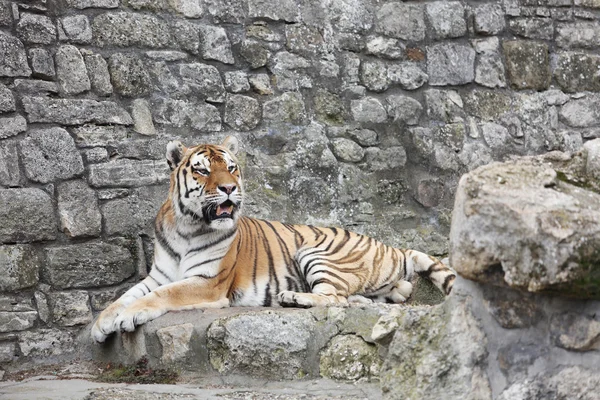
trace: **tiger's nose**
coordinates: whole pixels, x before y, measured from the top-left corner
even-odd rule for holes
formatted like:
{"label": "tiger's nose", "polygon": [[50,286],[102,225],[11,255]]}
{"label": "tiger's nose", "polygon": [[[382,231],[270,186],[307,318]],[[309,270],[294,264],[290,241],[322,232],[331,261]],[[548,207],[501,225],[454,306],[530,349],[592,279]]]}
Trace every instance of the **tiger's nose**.
{"label": "tiger's nose", "polygon": [[226,185],[222,185],[218,186],[218,189],[223,192],[229,195],[238,187],[234,184],[228,184]]}

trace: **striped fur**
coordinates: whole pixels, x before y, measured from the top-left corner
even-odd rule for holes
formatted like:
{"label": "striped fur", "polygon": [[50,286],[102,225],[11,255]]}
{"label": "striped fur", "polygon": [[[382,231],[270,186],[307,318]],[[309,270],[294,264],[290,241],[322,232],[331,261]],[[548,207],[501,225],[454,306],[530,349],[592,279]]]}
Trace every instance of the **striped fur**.
{"label": "striped fur", "polygon": [[449,294],[456,274],[437,259],[417,251],[392,248],[374,239],[339,228],[322,228],[262,220],[239,216],[243,201],[242,177],[235,156],[238,146],[236,138],[229,137],[221,146],[201,145],[187,150],[178,142],[171,142],[167,149],[167,160],[172,169],[170,192],[155,221],[155,250],[153,267],[148,276],[101,313],[92,329],[92,337],[100,343],[115,330],[133,331],[135,327],[172,310],[213,307],[242,306],[273,306],[308,307],[331,304],[346,304],[350,301],[364,302],[381,301],[401,303],[411,295],[412,287],[409,281],[415,273],[428,277],[442,292]]}

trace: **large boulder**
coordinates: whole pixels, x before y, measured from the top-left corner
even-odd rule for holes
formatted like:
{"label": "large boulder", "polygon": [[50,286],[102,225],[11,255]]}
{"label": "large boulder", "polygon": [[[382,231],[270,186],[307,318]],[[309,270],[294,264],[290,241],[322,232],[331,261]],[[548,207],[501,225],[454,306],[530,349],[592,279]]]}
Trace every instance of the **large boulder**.
{"label": "large boulder", "polygon": [[556,152],[542,156],[525,158],[483,166],[463,176],[457,190],[450,237],[450,262],[459,274],[469,279],[514,287],[532,292],[548,292],[583,298],[600,299],[600,193],[598,180],[600,145],[599,139],[586,143],[582,151],[574,155]]}

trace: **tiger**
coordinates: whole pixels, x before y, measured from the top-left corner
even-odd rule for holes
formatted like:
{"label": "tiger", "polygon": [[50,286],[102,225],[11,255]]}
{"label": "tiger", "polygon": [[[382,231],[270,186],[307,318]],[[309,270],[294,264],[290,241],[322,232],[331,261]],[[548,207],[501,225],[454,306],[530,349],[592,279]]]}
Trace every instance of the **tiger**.
{"label": "tiger", "polygon": [[453,270],[435,258],[418,251],[393,248],[370,237],[335,227],[325,228],[308,225],[298,225],[252,218],[241,215],[244,198],[244,182],[236,156],[240,147],[238,140],[229,135],[221,145],[203,144],[188,148],[178,141],[168,142],[165,158],[171,170],[169,193],[155,220],[154,258],[149,274],[104,310],[93,324],[90,334],[95,341],[102,342],[115,331],[133,332],[135,328],[172,310],[187,310],[197,308],[221,308],[233,306],[277,306],[302,308],[331,305],[345,306],[351,303],[389,302],[404,303],[412,293],[411,277],[416,273],[429,279],[446,295],[450,294],[456,274]]}

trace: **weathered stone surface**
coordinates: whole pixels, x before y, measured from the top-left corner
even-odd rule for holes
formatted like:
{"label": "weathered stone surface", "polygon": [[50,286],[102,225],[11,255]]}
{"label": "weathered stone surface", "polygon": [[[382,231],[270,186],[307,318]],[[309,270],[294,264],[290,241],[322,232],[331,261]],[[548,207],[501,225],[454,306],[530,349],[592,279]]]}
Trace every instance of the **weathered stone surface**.
{"label": "weathered stone surface", "polygon": [[443,43],[427,47],[427,72],[429,76],[429,84],[434,86],[455,85],[461,85],[474,81],[474,74],[475,52],[471,47],[455,43]]}
{"label": "weathered stone surface", "polygon": [[0,139],[4,139],[9,137],[14,136],[22,132],[26,131],[27,127],[27,121],[21,115],[17,115],[13,117],[8,117],[0,118]]}
{"label": "weathered stone surface", "polygon": [[67,16],[61,20],[62,29],[68,38],[70,42],[74,43],[87,44],[91,43],[92,37],[92,32],[90,23],[88,19],[85,15],[75,15],[71,16]]}
{"label": "weathered stone surface", "polygon": [[499,39],[495,38],[476,40],[473,43],[475,49],[478,54],[475,69],[475,82],[483,86],[493,88],[506,86],[504,65],[499,50]]}
{"label": "weathered stone surface", "polygon": [[120,5],[118,0],[68,0],[68,3],[71,7],[79,9],[92,8],[105,8],[109,9],[112,8],[116,8]]}
{"label": "weathered stone surface", "polygon": [[206,60],[216,60],[226,64],[234,64],[234,58],[231,49],[231,45],[224,28],[206,25],[202,25],[198,28],[200,33],[201,53],[202,57]]}
{"label": "weathered stone surface", "polygon": [[101,102],[85,99],[54,99],[42,97],[35,97],[25,96],[22,101],[30,122],[42,122],[57,123],[65,125],[81,125],[89,123],[129,125],[133,123],[130,115],[115,102],[105,101]]}
{"label": "weathered stone surface", "polygon": [[560,119],[567,125],[573,127],[586,127],[597,126],[600,122],[600,97],[597,95],[588,95],[585,97],[571,100],[562,106],[559,113]]}
{"label": "weathered stone surface", "polygon": [[239,95],[232,95],[227,98],[224,117],[224,122],[234,129],[245,131],[255,128],[260,123],[262,111],[259,102],[255,99],[247,96]]}
{"label": "weathered stone surface", "polygon": [[375,147],[369,148],[365,150],[366,157],[365,160],[371,171],[383,171],[396,169],[405,166],[407,161],[407,157],[405,149],[401,146],[392,146],[382,150]]}
{"label": "weathered stone surface", "polygon": [[154,125],[152,121],[152,117],[149,104],[147,100],[143,99],[135,99],[132,103],[132,110],[131,114],[133,118],[134,124],[134,130],[139,133],[143,135],[152,136],[156,135],[156,131]]}
{"label": "weathered stone surface", "polygon": [[382,123],[387,120],[387,113],[380,101],[372,97],[366,97],[366,98],[351,101],[351,110],[354,120],[358,122],[365,122]]}
{"label": "weathered stone surface", "polygon": [[17,356],[16,347],[15,343],[11,342],[4,342],[0,343],[0,362],[6,363],[9,362],[13,361]]}
{"label": "weathered stone surface", "polygon": [[362,83],[370,90],[377,92],[385,91],[389,86],[387,68],[386,64],[377,60],[372,61],[363,61],[360,66],[360,78]]}
{"label": "weathered stone surface", "polygon": [[233,71],[229,72],[224,72],[224,82],[226,90],[232,93],[244,93],[250,91],[250,85],[247,74],[243,71]]}
{"label": "weathered stone surface", "polygon": [[324,52],[326,43],[321,33],[317,27],[300,24],[289,24],[285,26],[286,48],[291,52],[303,55],[308,57],[319,54]]}
{"label": "weathered stone surface", "polygon": [[528,158],[517,161],[484,166],[464,176],[460,181],[455,202],[450,239],[451,251],[450,255],[451,265],[461,274],[470,279],[508,285],[534,292],[544,291],[586,298],[600,298],[600,275],[597,249],[600,242],[598,203],[600,199],[600,194],[579,188],[567,182],[587,181],[581,169],[581,161],[569,160],[569,156],[562,155],[563,164],[552,164],[551,157]]}
{"label": "weathered stone surface", "polygon": [[0,113],[15,111],[16,110],[15,101],[14,97],[11,91],[4,85],[0,84]]}
{"label": "weathered stone surface", "polygon": [[422,41],[425,37],[425,26],[423,4],[408,4],[396,2],[384,4],[377,12],[377,24],[376,31],[384,35],[409,41]]}
{"label": "weathered stone surface", "polygon": [[342,161],[347,162],[360,162],[364,158],[365,152],[358,144],[351,140],[343,138],[336,138],[332,140],[332,149],[333,153],[336,157]]}
{"label": "weathered stone surface", "polygon": [[366,53],[374,55],[380,57],[394,60],[403,58],[405,53],[405,46],[398,40],[390,38],[386,38],[378,36],[368,38],[365,47]]}
{"label": "weathered stone surface", "polygon": [[225,91],[221,77],[218,70],[214,66],[197,63],[192,64],[181,64],[179,71],[184,83],[188,85],[192,90],[195,93],[203,97],[208,101],[220,103],[225,101]]}
{"label": "weathered stone surface", "polygon": [[100,47],[116,46],[123,47],[135,46],[155,48],[165,47],[169,43],[171,36],[168,24],[156,17],[151,15],[129,13],[127,12],[104,13],[95,17],[92,23],[92,28],[96,45]]}
{"label": "weathered stone surface", "polygon": [[364,33],[371,29],[373,25],[373,15],[372,11],[373,5],[371,0],[337,0],[336,1],[332,1],[329,10],[329,17],[333,25],[339,27],[340,31],[344,32],[359,33]]}
{"label": "weathered stone surface", "polygon": [[509,28],[514,34],[528,38],[535,39],[552,40],[554,35],[554,23],[552,18],[516,18],[509,20]]}
{"label": "weathered stone surface", "polygon": [[252,18],[267,18],[276,21],[297,22],[299,21],[298,8],[297,4],[291,0],[285,0],[281,1],[273,0],[248,0],[248,15]]}
{"label": "weathered stone surface", "polygon": [[40,329],[24,332],[19,335],[19,340],[18,344],[22,354],[26,357],[30,357],[38,359],[43,359],[49,357],[71,354],[75,353],[78,347],[73,332],[56,329]]}
{"label": "weathered stone surface", "polygon": [[305,120],[306,114],[305,105],[301,94],[296,92],[287,92],[272,100],[265,102],[263,106],[263,118],[268,121],[289,122],[299,124]]}
{"label": "weathered stone surface", "polygon": [[313,106],[318,120],[329,125],[341,125],[346,117],[346,111],[343,102],[339,96],[324,89],[318,89],[313,100],[314,102]]}
{"label": "weathered stone surface", "polygon": [[533,326],[545,318],[545,314],[536,302],[536,299],[531,295],[514,290],[487,286],[483,292],[484,296],[486,309],[501,326],[506,329],[525,328]]}
{"label": "weathered stone surface", "polygon": [[217,108],[210,104],[181,100],[160,99],[153,105],[154,119],[155,123],[168,125],[176,127],[190,127],[197,130],[204,131],[221,131],[221,120],[219,112]]}
{"label": "weathered stone surface", "polygon": [[524,41],[506,41],[502,44],[505,57],[508,76],[511,86],[517,89],[529,89],[542,90],[548,88],[551,78],[549,64],[548,46],[544,43],[540,43]]}
{"label": "weathered stone surface", "polygon": [[168,188],[165,184],[158,186],[147,186],[131,190],[127,196],[123,198],[118,198],[108,201],[101,205],[101,209],[104,219],[105,233],[109,235],[121,234],[125,235],[140,232],[147,228],[147,232],[153,232],[153,221],[163,202],[167,199],[168,193]]}
{"label": "weathered stone surface", "polygon": [[600,140],[592,140],[585,143],[583,147],[586,156],[586,160],[585,171],[587,177],[593,179],[600,180]]}
{"label": "weathered stone surface", "polygon": [[136,265],[130,251],[122,245],[113,244],[99,241],[55,247],[46,248],[46,256],[47,262],[43,268],[43,278],[55,288],[60,289],[94,287],[118,284],[132,275],[136,269]]}
{"label": "weathered stone surface", "polygon": [[55,56],[56,69],[56,73],[60,90],[65,94],[69,95],[82,93],[91,89],[91,85],[88,76],[86,68],[82,55],[76,47],[71,45],[63,45],[58,50]]}
{"label": "weathered stone surface", "polygon": [[93,236],[99,236],[101,232],[101,215],[99,210],[95,193],[84,181],[77,180],[61,183],[58,187],[58,211],[61,224],[61,228],[66,235],[70,237]]}
{"label": "weathered stone surface", "polygon": [[204,13],[203,2],[198,0],[171,0],[169,3],[172,9],[188,18],[201,18]]}
{"label": "weathered stone surface", "polygon": [[378,375],[381,361],[378,355],[376,346],[367,343],[359,337],[354,335],[340,335],[334,337],[325,349],[321,352],[320,367],[320,372],[322,376],[334,379],[345,380],[357,380],[361,378],[369,378]]}
{"label": "weathered stone surface", "polygon": [[16,291],[34,286],[38,283],[40,262],[36,252],[31,245],[4,245],[0,247],[0,271],[2,272],[3,278],[0,284],[0,290],[4,291]]}
{"label": "weathered stone surface", "polygon": [[192,54],[198,54],[200,45],[199,26],[195,24],[191,23],[187,21],[176,21],[171,27],[173,36],[175,40],[178,44],[181,49],[186,51]]}
{"label": "weathered stone surface", "polygon": [[505,27],[505,19],[501,4],[488,3],[490,4],[483,4],[479,5],[473,9],[473,25],[476,32],[481,34],[494,35],[503,31]]}
{"label": "weathered stone surface", "polygon": [[127,139],[127,132],[126,128],[119,126],[106,126],[86,125],[82,127],[74,128],[73,131],[77,145],[81,147],[90,147],[112,145]]}
{"label": "weathered stone surface", "polygon": [[91,322],[93,318],[89,303],[89,297],[87,291],[70,291],[68,292],[54,292],[48,295],[51,312],[54,322],[61,326],[68,326],[83,325]]}
{"label": "weathered stone surface", "polygon": [[167,163],[163,161],[144,160],[140,161],[133,160],[121,159],[107,163],[91,165],[89,169],[89,182],[92,187],[134,187],[154,184],[168,180],[169,173]]}
{"label": "weathered stone surface", "polygon": [[113,86],[116,91],[124,96],[129,97],[143,96],[147,94],[152,90],[150,77],[144,66],[141,58],[133,54],[115,53],[109,58],[108,65]]}
{"label": "weathered stone surface", "polygon": [[157,330],[156,334],[162,346],[162,352],[161,361],[168,364],[184,360],[190,349],[190,341],[195,327],[190,323],[185,324],[177,325],[167,327]]}
{"label": "weathered stone surface", "polygon": [[31,180],[42,183],[48,183],[58,179],[67,179],[81,174],[84,170],[83,162],[79,154],[76,149],[74,141],[65,129],[59,128],[49,128],[30,131],[25,139],[19,142],[19,148],[26,175]]}
{"label": "weathered stone surface", "polygon": [[14,89],[18,92],[22,94],[41,95],[49,96],[58,94],[59,92],[58,86],[55,82],[51,82],[43,80],[31,79],[14,79]]}
{"label": "weathered stone surface", "polygon": [[7,0],[0,0],[0,26],[11,26],[13,21],[13,17],[11,7],[11,3]]}
{"label": "weathered stone surface", "polygon": [[570,350],[579,351],[588,351],[594,349],[600,349],[600,322],[591,317],[572,313],[558,314],[553,316],[551,322],[551,335],[552,339],[557,346]]}
{"label": "weathered stone surface", "polygon": [[25,189],[12,189],[0,190],[0,216],[3,222],[0,226],[0,242],[26,242],[42,240],[55,240],[57,227],[51,198],[43,190],[32,188]]}
{"label": "weathered stone surface", "polygon": [[415,90],[424,85],[428,80],[428,76],[415,62],[403,62],[400,63],[389,65],[387,69],[388,77],[390,83],[399,85],[402,89],[409,90]]}
{"label": "weathered stone surface", "polygon": [[598,46],[600,43],[600,24],[596,21],[578,21],[574,22],[557,24],[556,31],[556,42],[560,47],[567,48],[592,48]]}
{"label": "weathered stone surface", "polygon": [[28,65],[25,50],[22,42],[16,38],[12,36],[0,31],[0,76],[6,76],[10,77],[21,76],[31,76],[31,71]]}
{"label": "weathered stone surface", "polygon": [[468,93],[464,98],[464,107],[468,114],[472,115],[484,120],[492,121],[500,119],[505,114],[510,111],[512,100],[508,95],[499,91],[491,90],[476,89]]}
{"label": "weathered stone surface", "polygon": [[566,92],[572,93],[582,91],[600,91],[600,78],[597,73],[600,66],[600,56],[583,53],[576,53],[566,52],[558,55],[558,57],[554,71],[554,76],[559,86]]}
{"label": "weathered stone surface", "polygon": [[0,142],[0,185],[11,187],[16,187],[21,185],[21,177],[16,142],[11,140],[4,140]]}
{"label": "weathered stone surface", "polygon": [[271,54],[262,44],[257,41],[253,40],[245,40],[242,44],[240,51],[240,55],[249,65],[250,69],[256,69],[267,65],[267,63]]}
{"label": "weathered stone surface", "polygon": [[355,130],[348,132],[349,136],[359,144],[363,146],[374,146],[378,144],[378,137],[377,132],[367,129],[361,129],[359,130]]}
{"label": "weathered stone surface", "polygon": [[44,15],[25,13],[20,15],[19,21],[17,24],[17,33],[20,39],[25,43],[40,44],[51,44],[56,41],[56,27],[50,18]]}
{"label": "weathered stone surface", "polygon": [[84,59],[91,85],[91,86],[95,92],[102,96],[108,96],[112,94],[113,90],[108,69],[108,64],[100,54],[92,54],[90,55],[85,55]]}
{"label": "weathered stone surface", "polygon": [[35,321],[37,320],[38,314],[36,311],[12,312],[8,312],[0,311],[0,333],[16,331],[20,331],[28,329],[34,326]]}
{"label": "weathered stone surface", "polygon": [[208,12],[218,21],[229,23],[240,23],[246,19],[247,15],[247,9],[246,2],[242,0],[205,0],[205,3],[208,8]]}
{"label": "weathered stone surface", "polygon": [[409,125],[417,125],[423,108],[421,104],[416,100],[407,96],[397,95],[391,95],[386,98],[388,115],[396,122]]}
{"label": "weathered stone surface", "polygon": [[438,1],[426,4],[426,13],[427,19],[432,29],[430,35],[434,39],[454,38],[464,36],[467,31],[467,27],[465,17],[465,10],[462,4],[457,1]]}
{"label": "weathered stone surface", "polygon": [[31,49],[28,49],[28,54],[30,62],[34,77],[51,78],[55,76],[55,72],[54,61],[50,54],[46,49],[40,48],[35,48]]}
{"label": "weathered stone surface", "polygon": [[268,95],[273,93],[269,76],[266,74],[257,74],[249,76],[248,80],[253,90],[259,94],[264,95]]}
{"label": "weathered stone surface", "polygon": [[428,116],[432,119],[445,122],[453,122],[463,120],[462,115],[464,115],[463,106],[464,106],[462,98],[458,92],[451,90],[446,90],[430,89],[425,92],[425,98]]}

